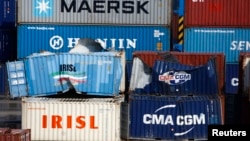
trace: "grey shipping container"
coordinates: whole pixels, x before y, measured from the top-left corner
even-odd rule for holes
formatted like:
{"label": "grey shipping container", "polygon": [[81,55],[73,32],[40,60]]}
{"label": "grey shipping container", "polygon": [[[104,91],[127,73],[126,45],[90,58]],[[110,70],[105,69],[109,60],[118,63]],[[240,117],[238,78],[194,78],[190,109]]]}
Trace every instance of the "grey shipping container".
{"label": "grey shipping container", "polygon": [[18,23],[47,23],[80,24],[144,24],[151,24],[170,25],[171,21],[172,7],[171,9],[172,0],[105,0],[99,1],[101,0],[18,0]]}

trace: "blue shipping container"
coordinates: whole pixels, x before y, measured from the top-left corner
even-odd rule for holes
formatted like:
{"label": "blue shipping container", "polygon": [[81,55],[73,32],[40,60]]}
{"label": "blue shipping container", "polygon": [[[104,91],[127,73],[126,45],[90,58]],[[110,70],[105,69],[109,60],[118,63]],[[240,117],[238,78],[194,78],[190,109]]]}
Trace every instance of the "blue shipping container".
{"label": "blue shipping container", "polygon": [[15,30],[6,30],[0,29],[0,61],[1,63],[5,63],[7,61],[12,61],[16,59],[17,57],[17,52],[16,54],[17,48],[17,31]]}
{"label": "blue shipping container", "polygon": [[94,26],[88,25],[41,25],[25,24],[17,26],[18,30],[18,59],[23,58],[33,53],[37,53],[43,50],[54,52],[67,52],[76,45],[79,38],[92,38],[98,40],[104,48],[108,48],[115,47],[116,50],[125,50],[126,54],[126,60],[132,60],[132,52],[136,50],[166,51],[170,51],[170,31],[169,27],[159,26],[111,26],[105,25],[101,26],[93,25]]}
{"label": "blue shipping container", "polygon": [[240,52],[249,52],[250,50],[250,29],[248,28],[202,28],[197,27],[193,28],[188,28],[184,29],[184,51],[187,52],[224,52],[226,57],[226,63],[238,63],[239,55]]}
{"label": "blue shipping container", "polygon": [[0,28],[15,28],[16,22],[16,0],[1,0],[0,3]]}
{"label": "blue shipping container", "polygon": [[[38,96],[55,95],[58,93],[62,93],[71,89],[75,89],[78,93],[82,94],[108,96],[114,96],[119,94],[119,88],[122,76],[122,72],[121,57],[118,57],[116,52],[102,52],[100,53],[81,54],[75,53],[63,53],[57,54],[53,53],[45,55],[38,54],[30,56],[24,59],[23,58],[24,67],[23,71],[16,70],[13,64],[14,62],[8,62],[7,65],[13,67],[8,67],[7,72],[8,72],[9,82],[10,88],[12,88],[10,95],[13,97],[20,97],[20,93],[27,96]],[[16,86],[24,86],[26,82],[27,88],[27,92],[19,92]],[[18,81],[18,79],[22,79],[22,81]]]}
{"label": "blue shipping container", "polygon": [[185,96],[181,97],[177,96],[148,96],[146,95],[142,96],[134,94],[129,95],[129,101],[127,105],[125,103],[123,106],[122,121],[122,138],[131,139],[148,139],[171,140],[194,139],[208,139],[208,125],[217,125],[223,124],[222,115],[221,98],[217,96]]}
{"label": "blue shipping container", "polygon": [[225,77],[226,75],[225,80],[226,78],[225,83],[225,93],[228,94],[237,94],[238,92],[239,78],[238,74],[239,76],[239,63],[227,63],[226,66],[226,71],[225,75],[226,73]]}

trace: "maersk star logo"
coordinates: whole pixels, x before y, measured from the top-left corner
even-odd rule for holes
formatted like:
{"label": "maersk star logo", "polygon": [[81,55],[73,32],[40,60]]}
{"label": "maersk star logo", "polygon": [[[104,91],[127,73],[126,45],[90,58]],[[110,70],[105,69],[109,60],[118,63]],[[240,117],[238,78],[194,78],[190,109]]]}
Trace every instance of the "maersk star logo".
{"label": "maersk star logo", "polygon": [[53,12],[53,0],[33,0],[33,8],[34,16],[39,17],[51,17]]}

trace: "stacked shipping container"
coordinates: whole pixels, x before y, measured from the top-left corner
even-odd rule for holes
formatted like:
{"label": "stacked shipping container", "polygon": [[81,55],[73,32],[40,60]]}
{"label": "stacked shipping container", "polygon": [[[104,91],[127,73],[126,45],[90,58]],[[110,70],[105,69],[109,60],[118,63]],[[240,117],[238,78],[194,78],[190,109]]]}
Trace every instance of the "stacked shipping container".
{"label": "stacked shipping container", "polygon": [[8,94],[9,94],[7,75],[6,66],[6,62],[15,60],[17,57],[17,38],[16,17],[16,0],[1,0],[0,3],[0,128],[2,127],[21,128],[21,103],[20,99],[10,99]]}
{"label": "stacked shipping container", "polygon": [[[224,91],[228,97],[233,97],[237,98],[237,95],[228,95],[231,94],[238,94],[238,86],[240,81],[237,75],[239,70],[239,59],[240,53],[245,52],[249,52],[249,27],[250,27],[249,23],[250,17],[246,14],[249,8],[250,4],[248,0],[239,1],[233,0],[180,0],[180,5],[176,11],[184,17],[183,23],[184,31],[184,38],[183,51],[188,52],[212,52],[210,53],[223,52],[226,57],[226,65],[225,63],[226,70],[226,74],[225,87]],[[235,109],[235,107],[230,107],[227,109]],[[232,79],[232,73],[234,74]]]}

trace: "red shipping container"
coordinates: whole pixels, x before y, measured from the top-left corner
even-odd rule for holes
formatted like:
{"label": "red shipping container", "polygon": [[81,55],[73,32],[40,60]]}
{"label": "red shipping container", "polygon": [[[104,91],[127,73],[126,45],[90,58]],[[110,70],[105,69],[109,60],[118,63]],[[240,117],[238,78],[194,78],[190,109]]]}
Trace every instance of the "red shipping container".
{"label": "red shipping container", "polygon": [[208,60],[212,57],[216,57],[216,65],[219,82],[219,89],[221,90],[219,94],[223,94],[224,90],[225,72],[225,57],[224,53],[208,53],[182,52],[176,52],[172,51],[168,52],[169,51],[164,52],[144,51],[136,51],[133,53],[133,57],[139,57],[145,63],[149,66],[152,67],[154,63],[154,61],[158,59],[162,60],[171,59],[171,56],[176,59],[181,63],[186,65],[190,65],[195,66],[206,64]]}
{"label": "red shipping container", "polygon": [[0,135],[1,136],[0,139],[1,139],[0,141],[31,141],[31,129],[11,129],[10,132],[8,132],[4,134]]}
{"label": "red shipping container", "polygon": [[185,0],[184,13],[184,26],[187,27],[195,27],[199,26],[212,27],[250,27],[250,14],[249,16],[250,1],[248,0]]}

